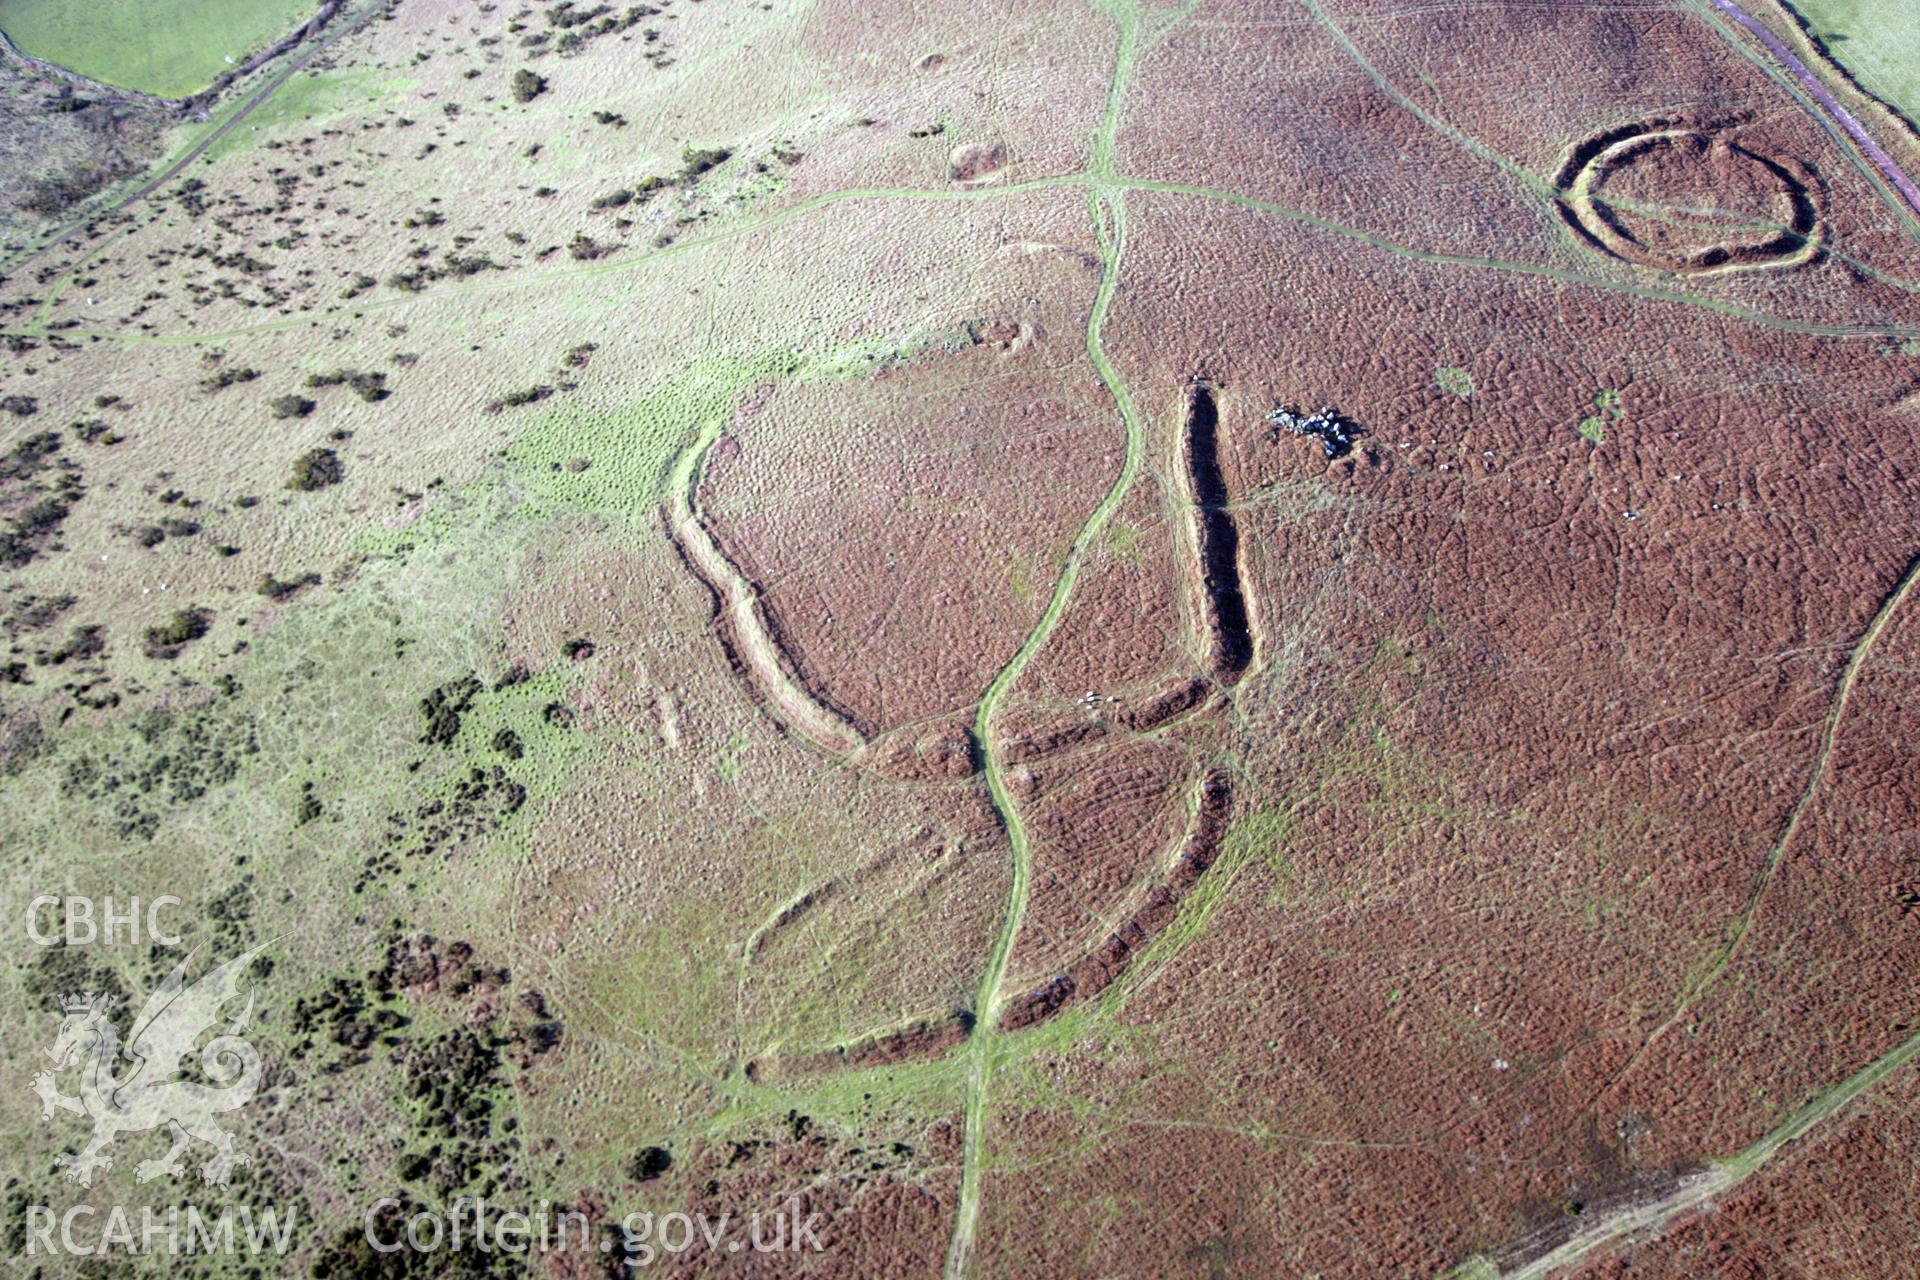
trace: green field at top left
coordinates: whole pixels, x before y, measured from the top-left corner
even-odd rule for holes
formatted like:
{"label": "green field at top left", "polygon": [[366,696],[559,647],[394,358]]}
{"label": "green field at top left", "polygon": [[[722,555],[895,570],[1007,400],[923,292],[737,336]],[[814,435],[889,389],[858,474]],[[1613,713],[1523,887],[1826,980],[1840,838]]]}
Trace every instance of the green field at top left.
{"label": "green field at top left", "polygon": [[218,75],[291,30],[318,8],[314,0],[199,0],[187,6],[167,0],[0,0],[0,27],[23,52],[113,86],[172,98],[185,97],[208,87]]}

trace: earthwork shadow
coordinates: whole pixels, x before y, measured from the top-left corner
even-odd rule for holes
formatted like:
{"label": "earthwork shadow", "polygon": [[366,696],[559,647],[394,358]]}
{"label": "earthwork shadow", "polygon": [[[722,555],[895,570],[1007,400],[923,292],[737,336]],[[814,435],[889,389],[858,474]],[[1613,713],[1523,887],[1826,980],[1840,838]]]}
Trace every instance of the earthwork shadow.
{"label": "earthwork shadow", "polygon": [[1185,439],[1185,453],[1210,642],[1210,662],[1216,678],[1229,686],[1243,675],[1253,660],[1254,644],[1247,604],[1240,574],[1240,542],[1219,460],[1219,418],[1216,400],[1210,388],[1196,384],[1189,394]]}

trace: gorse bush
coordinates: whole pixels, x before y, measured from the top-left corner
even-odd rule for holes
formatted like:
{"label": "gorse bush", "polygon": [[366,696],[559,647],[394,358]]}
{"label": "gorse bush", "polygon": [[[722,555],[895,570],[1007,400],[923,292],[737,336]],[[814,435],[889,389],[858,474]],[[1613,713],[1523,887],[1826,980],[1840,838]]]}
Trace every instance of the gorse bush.
{"label": "gorse bush", "polygon": [[150,627],[143,633],[143,646],[147,656],[158,659],[170,659],[177,656],[186,645],[206,635],[211,626],[211,614],[197,606],[179,610],[165,623]]}
{"label": "gorse bush", "polygon": [[531,101],[545,92],[548,87],[548,80],[529,69],[522,68],[513,75],[511,87],[515,101],[523,104]]}
{"label": "gorse bush", "polygon": [[315,448],[302,455],[294,461],[288,488],[298,491],[315,491],[338,483],[345,477],[344,465],[332,449]]}

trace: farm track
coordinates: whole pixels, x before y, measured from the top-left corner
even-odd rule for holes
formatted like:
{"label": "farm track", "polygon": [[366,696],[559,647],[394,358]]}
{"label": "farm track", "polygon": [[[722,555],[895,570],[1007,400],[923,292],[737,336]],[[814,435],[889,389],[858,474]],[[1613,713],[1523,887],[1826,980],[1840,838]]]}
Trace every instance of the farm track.
{"label": "farm track", "polygon": [[1712,7],[1725,15],[1756,39],[1779,62],[1833,123],[1837,124],[1905,202],[1913,215],[1920,216],[1920,189],[1884,148],[1865,128],[1849,109],[1837,100],[1825,84],[1798,56],[1794,54],[1771,28],[1752,16],[1733,0],[1711,0]]}
{"label": "farm track", "polygon": [[[291,79],[336,42],[361,30],[382,8],[374,4],[348,22],[326,20],[318,31],[305,34],[278,56],[305,49],[274,73],[267,82],[246,99],[228,118],[142,186],[104,208],[66,226],[26,253],[4,266],[8,275],[19,270],[41,255],[84,232],[88,228],[146,198],[179,176],[186,168],[212,148]],[[125,92],[102,85],[110,94]],[[84,259],[72,269],[77,272],[84,263]]]}
{"label": "farm track", "polygon": [[1884,631],[1920,581],[1920,556],[1915,557],[1882,601],[1868,625],[1854,645],[1822,727],[1809,777],[1770,850],[1763,870],[1721,947],[1715,952],[1706,971],[1683,993],[1681,999],[1588,1107],[1590,1111],[1627,1077],[1658,1042],[1663,1039],[1705,992],[1720,980],[1741,948],[1818,791],[1831,774],[1835,744],[1846,710],[1863,668]]}
{"label": "farm track", "polygon": [[1649,1202],[1625,1207],[1591,1225],[1551,1251],[1510,1271],[1502,1271],[1485,1259],[1475,1259],[1449,1273],[1447,1280],[1542,1280],[1571,1267],[1598,1250],[1631,1238],[1654,1236],[1690,1212],[1701,1209],[1736,1189],[1772,1161],[1787,1145],[1803,1137],[1920,1054],[1920,1036],[1916,1034],[1799,1109],[1782,1124],[1729,1159],[1716,1163],[1706,1172],[1683,1181],[1679,1189]]}

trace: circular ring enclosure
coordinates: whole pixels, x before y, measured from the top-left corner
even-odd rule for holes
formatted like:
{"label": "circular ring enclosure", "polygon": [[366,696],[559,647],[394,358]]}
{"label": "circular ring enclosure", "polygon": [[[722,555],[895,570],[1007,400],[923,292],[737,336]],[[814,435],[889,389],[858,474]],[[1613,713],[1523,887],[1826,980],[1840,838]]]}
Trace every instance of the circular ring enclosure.
{"label": "circular ring enclosure", "polygon": [[1557,206],[1563,219],[1595,250],[1638,266],[1686,276],[1796,267],[1816,260],[1823,251],[1825,225],[1812,176],[1798,161],[1771,157],[1729,138],[1723,129],[1657,119],[1610,130],[1576,146],[1556,176]]}

